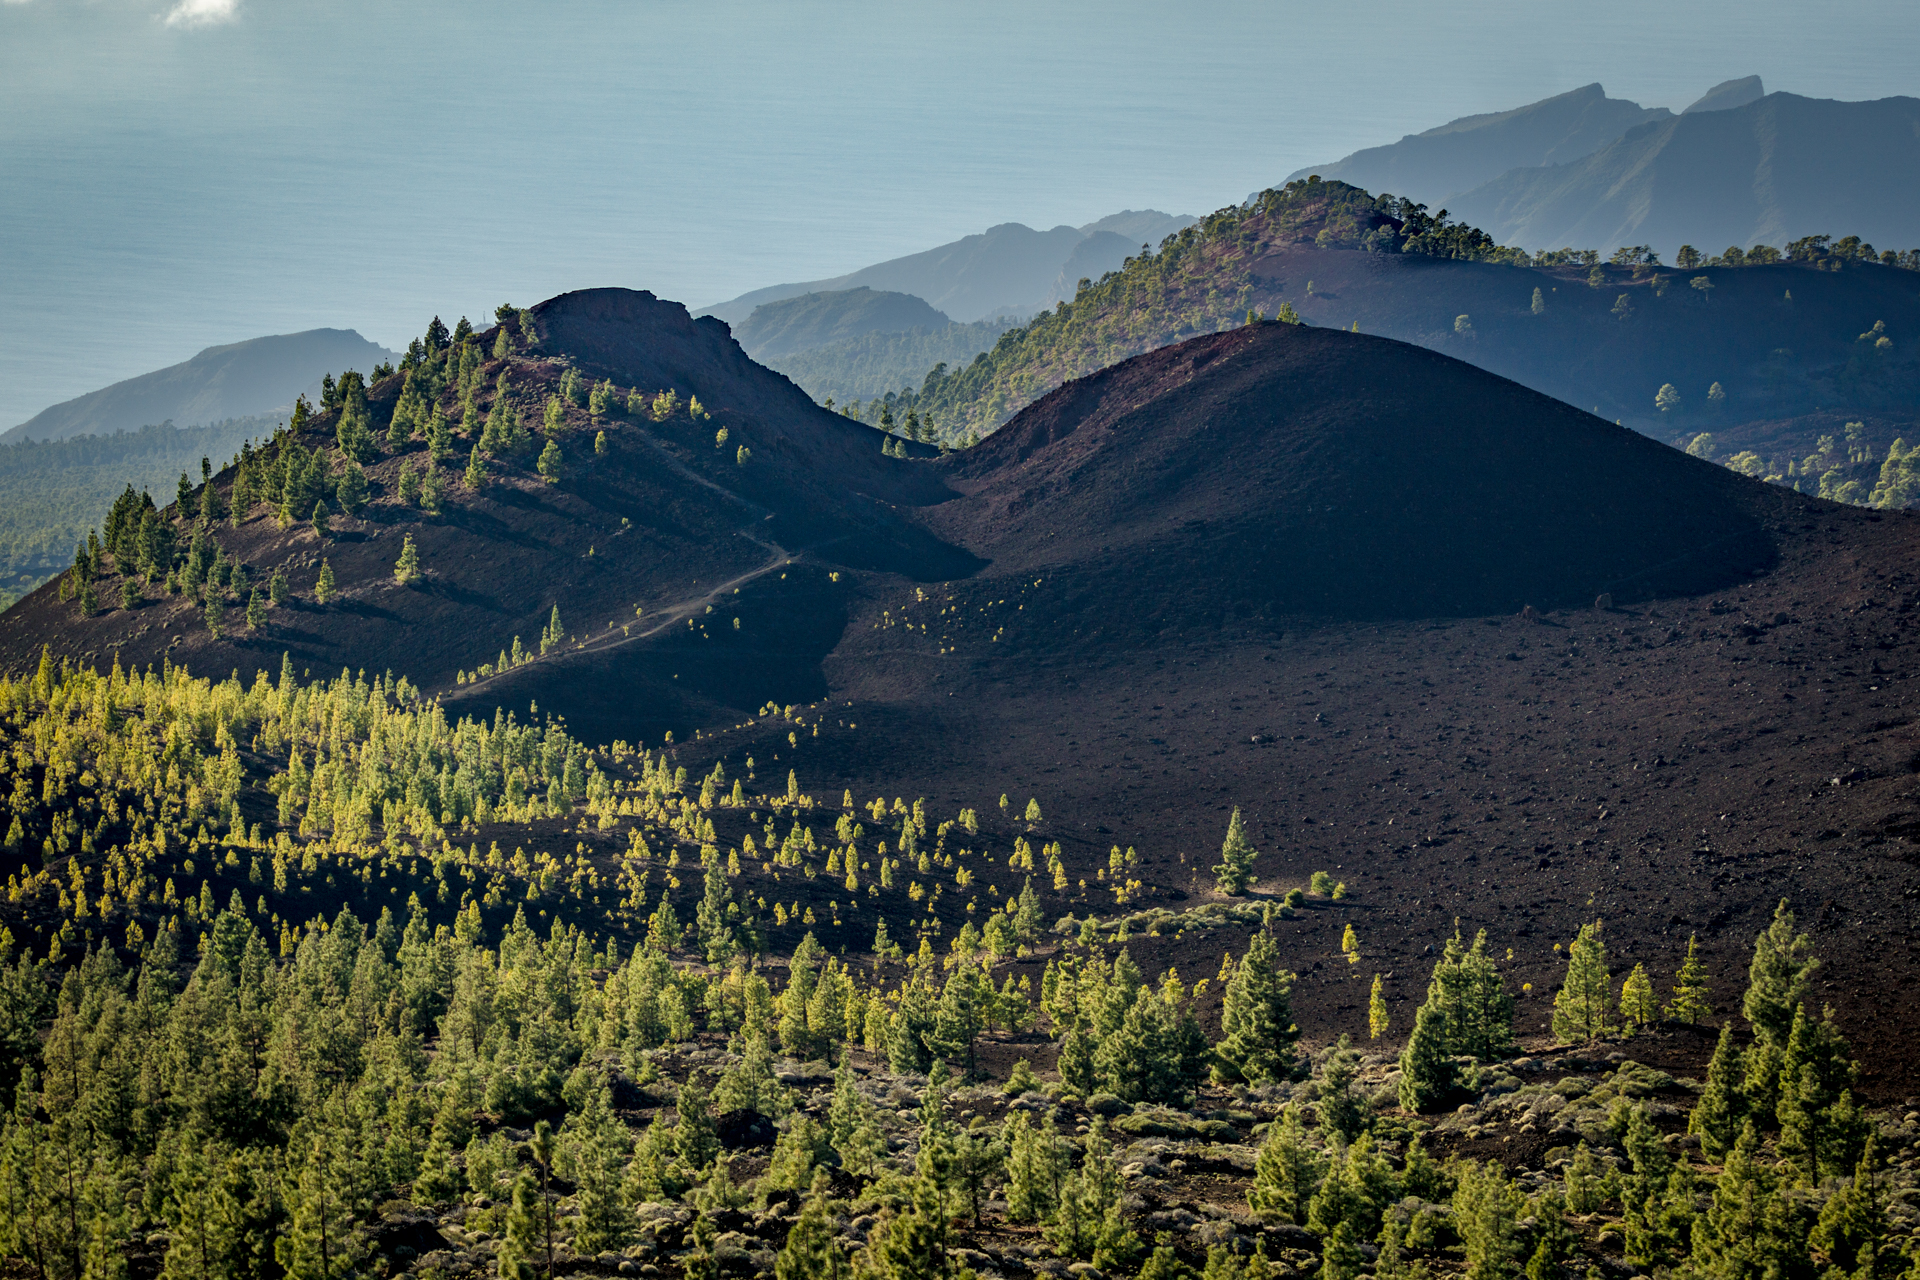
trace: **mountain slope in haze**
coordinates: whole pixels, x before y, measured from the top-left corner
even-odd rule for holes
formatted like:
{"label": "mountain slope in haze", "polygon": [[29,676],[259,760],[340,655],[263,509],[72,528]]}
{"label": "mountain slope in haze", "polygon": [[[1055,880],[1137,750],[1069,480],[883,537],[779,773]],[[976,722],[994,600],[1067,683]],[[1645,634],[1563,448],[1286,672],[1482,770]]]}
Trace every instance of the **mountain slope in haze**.
{"label": "mountain slope in haze", "polygon": [[1732,109],[1766,96],[1761,76],[1753,75],[1723,82],[1713,87],[1693,103],[1683,109],[1682,114]]}
{"label": "mountain slope in haze", "polygon": [[1854,234],[1883,247],[1906,250],[1920,245],[1912,210],[1920,196],[1920,98],[1896,97],[1864,102],[1841,102],[1774,93],[1734,108],[1695,112],[1635,128],[1581,160],[1545,169],[1514,170],[1449,200],[1454,213],[1506,242],[1534,249],[1593,244],[1605,253],[1620,245],[1651,244],[1669,256],[1684,242],[1714,252],[1727,245],[1780,244],[1812,234]]}
{"label": "mountain slope in haze", "polygon": [[0,440],[50,440],[78,434],[107,435],[169,420],[182,424],[201,424],[289,409],[298,394],[309,391],[326,373],[356,368],[364,372],[398,357],[350,330],[319,329],[293,334],[268,336],[206,349],[187,361],[126,380],[51,407],[1,435]]}
{"label": "mountain slope in haze", "polygon": [[732,326],[733,335],[750,357],[763,362],[815,348],[856,339],[868,333],[944,329],[953,321],[914,295],[861,288],[809,294],[760,304],[747,319]]}
{"label": "mountain slope in haze", "polygon": [[0,609],[73,564],[76,546],[85,542],[89,531],[98,531],[110,506],[126,487],[149,491],[162,500],[176,491],[179,474],[199,474],[200,459],[231,456],[248,439],[265,439],[281,422],[266,416],[182,428],[166,422],[108,436],[81,435],[48,441],[24,440],[0,446]]}
{"label": "mountain slope in haze", "polygon": [[[1611,957],[1670,972],[1694,931],[1714,972],[1736,976],[1779,895],[1815,903],[1838,1016],[1892,1065],[1915,1012],[1883,996],[1916,975],[1910,951],[1858,940],[1915,937],[1903,861],[1914,738],[1896,673],[1913,667],[1920,520],[1840,508],[1711,468],[1448,357],[1366,335],[1263,323],[1161,349],[1046,396],[978,449],[946,458],[882,456],[875,433],[812,407],[795,387],[750,363],[721,327],[645,295],[607,289],[534,307],[535,346],[476,367],[483,413],[503,371],[510,405],[536,425],[567,368],[682,397],[663,419],[562,407],[556,484],[527,469],[540,436],[496,459],[491,481],[434,516],[395,500],[397,468],[425,461],[418,440],[372,459],[373,503],[321,543],[304,523],[282,531],[263,505],[208,533],[259,582],[275,567],[292,575],[296,601],[215,640],[196,602],[157,594],[84,620],[49,587],[0,617],[0,661],[15,671],[54,656],[142,666],[163,656],[214,673],[350,667],[414,675],[451,715],[537,706],[588,742],[663,742],[693,777],[724,761],[729,777],[795,778],[808,795],[920,795],[947,811],[1001,793],[1040,798],[1068,885],[1049,912],[1175,909],[1209,893],[1207,871],[1231,807],[1245,808],[1264,886],[1332,869],[1365,904],[1368,971],[1416,971],[1459,921],[1517,952],[1508,978],[1547,991],[1560,972],[1546,946],[1604,910]],[[1280,930],[1300,972],[1295,1008],[1338,1029],[1363,1032],[1366,986],[1312,911]],[[1216,963],[1220,936],[1147,936],[1135,944],[1142,965]],[[494,668],[515,634],[530,645],[558,607],[566,639],[530,661]],[[391,571],[410,534],[427,576],[408,588]],[[320,420],[301,441],[336,465],[332,421]],[[343,594],[323,607],[310,594],[324,556]],[[405,374],[372,389],[371,420],[379,428]],[[1111,849],[1136,848],[1123,884],[1106,884]],[[1547,1018],[1545,995],[1521,1002],[1526,1029]],[[111,601],[121,580],[107,563],[94,584]],[[689,392],[714,416],[686,415]]]}
{"label": "mountain slope in haze", "polygon": [[[1249,206],[1223,209],[1150,255],[1138,255],[1065,305],[1003,335],[985,359],[929,379],[892,407],[897,421],[913,410],[950,443],[990,431],[1053,388],[1138,353],[1287,308],[1315,326],[1352,327],[1434,348],[1566,401],[1670,439],[1678,429],[1715,430],[1838,407],[1896,415],[1920,405],[1920,273],[1864,259],[1864,247],[1802,246],[1803,262],[1687,268],[1601,264],[1597,254],[1534,255],[1497,247],[1488,235],[1458,224],[1435,227],[1428,215],[1338,182],[1293,183]],[[1656,408],[1656,395],[1670,383],[1680,396],[1677,406]],[[1741,114],[1727,110],[1688,119],[1724,120]]]}
{"label": "mountain slope in haze", "polygon": [[758,305],[809,293],[841,291],[861,287],[912,294],[958,321],[968,322],[1009,314],[1026,316],[1056,301],[1055,289],[1065,264],[1083,240],[1105,234],[1120,238],[1100,241],[1109,256],[1124,245],[1121,256],[1140,243],[1154,243],[1192,223],[1192,218],[1150,211],[1124,211],[1077,229],[1063,225],[1041,232],[1017,223],[1006,223],[926,251],[876,264],[832,279],[770,286],[700,310],[734,324],[747,319]]}
{"label": "mountain slope in haze", "polygon": [[1512,110],[1464,117],[1385,146],[1363,149],[1334,162],[1304,168],[1288,176],[1290,182],[1315,174],[1379,192],[1388,192],[1436,207],[1515,168],[1565,164],[1594,152],[1639,125],[1673,118],[1666,108],[1644,108],[1631,101],[1607,97],[1601,84],[1595,83]]}
{"label": "mountain slope in haze", "polygon": [[[1001,335],[1017,325],[1010,317],[964,324],[954,323],[935,329],[869,332],[859,337],[782,356],[768,356],[765,363],[792,379],[818,401],[833,399],[843,404],[921,388],[932,370],[965,366],[993,347]],[[861,406],[857,412],[877,422],[880,405]]]}

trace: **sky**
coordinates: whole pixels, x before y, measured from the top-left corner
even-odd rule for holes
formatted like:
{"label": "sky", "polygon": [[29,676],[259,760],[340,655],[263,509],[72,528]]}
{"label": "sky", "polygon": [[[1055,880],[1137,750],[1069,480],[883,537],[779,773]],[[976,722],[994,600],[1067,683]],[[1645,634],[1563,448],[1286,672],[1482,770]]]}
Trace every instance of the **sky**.
{"label": "sky", "polygon": [[344,0],[0,0],[0,429],[72,396],[242,338],[328,325],[399,348],[433,316],[481,315],[574,288],[618,283],[701,306],[765,285],[834,275],[1008,222],[1079,225],[1127,207],[1202,215],[1307,166],[1472,113],[1509,108],[1598,80],[1613,96],[1679,109],[1716,82],[1758,72],[1769,89],[1854,100],[1912,92],[1920,54],[1920,11],[1907,0],[1825,5],[1774,0],[1594,3],[1214,3],[772,3],[761,0],[384,4]]}

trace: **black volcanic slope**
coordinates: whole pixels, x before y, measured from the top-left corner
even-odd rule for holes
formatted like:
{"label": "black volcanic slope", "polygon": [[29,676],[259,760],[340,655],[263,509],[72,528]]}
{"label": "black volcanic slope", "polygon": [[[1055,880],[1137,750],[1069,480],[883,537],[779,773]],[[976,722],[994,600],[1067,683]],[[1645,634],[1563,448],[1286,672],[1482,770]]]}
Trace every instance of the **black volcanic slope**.
{"label": "black volcanic slope", "polygon": [[[1100,873],[1114,845],[1138,849],[1136,905],[1189,903],[1204,895],[1229,808],[1242,805],[1276,891],[1323,867],[1345,878],[1368,965],[1343,962],[1335,913],[1310,911],[1283,929],[1304,1025],[1363,1030],[1367,980],[1383,971],[1401,1026],[1455,917],[1514,950],[1523,1029],[1540,1024],[1557,970],[1550,945],[1604,916],[1614,962],[1668,976],[1696,931],[1727,1003],[1773,901],[1790,895],[1827,959],[1824,990],[1859,1043],[1876,1097],[1910,1086],[1920,854],[1920,743],[1910,679],[1920,668],[1920,521],[1808,500],[1685,457],[1467,365],[1389,340],[1270,324],[1209,336],[1138,358],[1046,397],[978,449],[945,458],[883,458],[874,432],[814,409],[788,382],[749,363],[722,327],[641,294],[599,290],[543,305],[541,350],[511,360],[511,382],[531,421],[568,359],[592,377],[698,394],[713,418],[605,422],[610,451],[596,458],[583,413],[563,439],[570,470],[549,487],[515,463],[436,519],[392,502],[396,456],[375,466],[376,502],[323,548],[303,525],[283,532],[262,512],[217,535],[258,574],[286,564],[305,598],[324,554],[347,589],[342,603],[277,610],[262,633],[213,641],[178,596],[81,621],[46,588],[0,617],[0,662],[25,667],[46,643],[59,655],[145,664],[166,655],[210,674],[296,664],[406,671],[460,712],[538,704],[592,740],[674,741],[689,770],[724,756],[730,776],[796,774],[814,795],[923,795],[940,811],[1039,797],[1071,875],[1048,912],[1115,910]],[[539,630],[557,602],[573,638],[557,652],[502,676],[457,686],[452,674]],[[1142,967],[1210,974],[1233,937],[1138,939]],[[401,589],[389,572],[405,531],[422,546],[428,583]],[[765,701],[808,705],[806,728],[754,714]],[[375,388],[376,420],[397,388]]]}
{"label": "black volcanic slope", "polygon": [[1459,616],[1588,603],[1604,592],[1621,599],[1699,593],[1739,580],[1772,562],[1774,546],[1755,513],[1778,498],[1730,473],[1439,354],[1383,339],[1268,322],[1199,339],[1133,360],[1060,389],[945,468],[967,500],[942,506],[930,523],[1007,572],[1074,564],[1131,584],[1131,591],[1168,589],[1167,607],[1356,618]]}

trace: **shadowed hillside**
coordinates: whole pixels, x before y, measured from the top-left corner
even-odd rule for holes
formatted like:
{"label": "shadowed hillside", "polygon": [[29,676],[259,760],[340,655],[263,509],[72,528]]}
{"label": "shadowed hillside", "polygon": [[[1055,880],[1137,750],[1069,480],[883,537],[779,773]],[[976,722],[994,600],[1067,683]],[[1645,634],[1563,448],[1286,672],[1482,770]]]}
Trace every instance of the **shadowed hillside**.
{"label": "shadowed hillside", "polygon": [[933,527],[991,561],[998,575],[1072,566],[1107,575],[1139,615],[1141,595],[1158,594],[1168,615],[1190,600],[1200,611],[1365,618],[1479,615],[1587,603],[1606,592],[1621,599],[1696,594],[1742,579],[1772,561],[1772,544],[1755,517],[1757,486],[1629,431],[1424,349],[1369,337],[1268,322],[1163,349],[1063,387],[980,445],[941,464],[967,499],[934,509]]}
{"label": "shadowed hillside", "polygon": [[814,294],[762,304],[746,319],[734,327],[734,336],[751,356],[763,361],[857,338],[870,333],[945,328],[951,323],[948,317],[912,295],[861,288]]}

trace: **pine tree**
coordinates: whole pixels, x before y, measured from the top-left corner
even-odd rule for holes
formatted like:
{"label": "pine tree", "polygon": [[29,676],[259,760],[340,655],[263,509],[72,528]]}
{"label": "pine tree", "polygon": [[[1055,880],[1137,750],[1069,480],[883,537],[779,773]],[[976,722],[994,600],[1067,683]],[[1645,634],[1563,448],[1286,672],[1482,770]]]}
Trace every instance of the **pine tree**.
{"label": "pine tree", "polygon": [[1486,932],[1481,930],[1470,947],[1465,944],[1457,924],[1431,977],[1426,1001],[1445,1014],[1449,1038],[1447,1053],[1489,1060],[1502,1056],[1511,1049],[1513,1000],[1504,991],[1504,980],[1489,953]]}
{"label": "pine tree", "polygon": [[1653,1025],[1658,1016],[1651,983],[1642,964],[1637,964],[1624,981],[1619,1000],[1619,1008],[1628,1031]]}
{"label": "pine tree", "polygon": [[203,617],[208,630],[216,640],[224,635],[224,617],[225,611],[223,590],[210,585],[207,596]]}
{"label": "pine tree", "polygon": [[475,444],[463,477],[464,484],[469,491],[477,492],[486,484],[488,476],[486,463],[480,444]]}
{"label": "pine tree", "polygon": [[1818,963],[1811,953],[1811,941],[1806,935],[1797,933],[1794,916],[1784,898],[1778,903],[1773,920],[1757,938],[1742,1008],[1758,1041],[1784,1048],[1791,1033],[1796,1013],[1803,1001]]}
{"label": "pine tree", "polygon": [[775,1261],[775,1280],[847,1280],[849,1272],[847,1260],[836,1243],[837,1230],[831,1213],[831,1180],[825,1169],[815,1171],[810,1192]]}
{"label": "pine tree", "polygon": [[1455,1087],[1457,1075],[1456,1066],[1448,1052],[1450,1036],[1446,1014],[1430,999],[1416,1013],[1414,1027],[1400,1058],[1401,1077],[1398,1088],[1402,1105],[1408,1110],[1417,1112],[1431,1109],[1450,1095]]}
{"label": "pine tree", "polygon": [[1235,806],[1230,817],[1229,825],[1221,853],[1221,862],[1214,869],[1220,891],[1230,895],[1241,895],[1257,878],[1251,870],[1257,854],[1247,839],[1239,807]]}
{"label": "pine tree", "polygon": [[318,538],[324,543],[329,537],[329,511],[324,499],[316,500],[315,505],[311,514],[311,525]]}
{"label": "pine tree", "polygon": [[831,1150],[824,1131],[805,1112],[795,1111],[787,1119],[785,1129],[777,1133],[768,1168],[763,1177],[763,1187],[798,1191],[812,1184],[815,1168]]}
{"label": "pine tree", "polygon": [[549,620],[541,635],[540,651],[543,655],[563,641],[565,634],[556,602],[552,608]]}
{"label": "pine tree", "polygon": [[337,594],[334,574],[328,561],[323,559],[315,587],[315,601],[322,605],[329,603]]}
{"label": "pine tree", "polygon": [[1831,1020],[1831,1013],[1817,1021],[1803,1005],[1797,1012],[1779,1072],[1777,1115],[1780,1124],[1779,1153],[1798,1170],[1801,1180],[1809,1185],[1848,1173],[1854,1166],[1867,1130],[1850,1090],[1857,1075],[1849,1047]]}
{"label": "pine tree", "polygon": [[1372,986],[1369,1003],[1369,1021],[1370,1039],[1376,1040],[1389,1029],[1389,1014],[1383,991],[1383,975],[1376,974]]}
{"label": "pine tree", "polygon": [[1608,1007],[1611,990],[1604,943],[1601,937],[1601,922],[1583,925],[1578,936],[1568,950],[1568,969],[1561,989],[1555,996],[1552,1029],[1555,1038],[1564,1043],[1601,1038],[1611,1030]]}
{"label": "pine tree", "polygon": [[1545,309],[1544,299],[1541,288],[1536,287],[1533,292],[1531,303],[1531,312],[1536,315],[1543,314]]}
{"label": "pine tree", "polygon": [[1700,1138],[1702,1149],[1709,1157],[1717,1159],[1734,1144],[1745,1121],[1745,1101],[1741,1091],[1742,1055],[1734,1043],[1733,1027],[1726,1025],[1722,1029],[1709,1065],[1704,1090],[1698,1103],[1689,1116],[1688,1131]]}
{"label": "pine tree", "polygon": [[955,1178],[972,1216],[976,1231],[981,1227],[987,1181],[1002,1169],[1007,1152],[996,1131],[987,1127],[985,1119],[976,1115],[967,1129],[959,1133],[954,1140]]}
{"label": "pine tree", "polygon": [[250,630],[257,631],[265,624],[267,599],[257,586],[251,592],[246,609],[246,621]]}
{"label": "pine tree", "polygon": [[1171,1233],[1161,1232],[1156,1238],[1156,1244],[1148,1260],[1141,1268],[1137,1280],[1189,1280],[1191,1273],[1179,1260],[1171,1242]]}
{"label": "pine tree", "polygon": [[1223,995],[1222,1039],[1216,1048],[1215,1076],[1222,1081],[1242,1081],[1254,1085],[1270,1083],[1288,1077],[1294,1069],[1293,1045],[1299,1035],[1291,1010],[1291,988],[1296,975],[1279,967],[1277,946],[1263,929],[1253,935],[1248,950],[1235,969]]}
{"label": "pine tree", "polygon": [[1366,1260],[1354,1242],[1352,1228],[1344,1221],[1340,1221],[1324,1241],[1322,1249],[1322,1265],[1318,1274],[1319,1280],[1353,1280],[1360,1275]]}
{"label": "pine tree", "polygon": [[1527,1205],[1523,1194],[1513,1185],[1497,1162],[1481,1163],[1469,1160],[1462,1163],[1453,1203],[1453,1226],[1462,1241],[1469,1280],[1492,1280],[1516,1275],[1522,1251],[1517,1227]]}
{"label": "pine tree", "polygon": [[684,1164],[696,1173],[706,1170],[713,1162],[720,1149],[719,1139],[708,1105],[708,1094],[690,1080],[680,1089],[676,1107],[678,1120],[675,1136],[676,1151]]}
{"label": "pine tree", "polygon": [[402,585],[411,585],[419,580],[421,576],[420,560],[411,533],[404,536],[403,547],[394,571],[396,580]]}
{"label": "pine tree", "polygon": [[433,411],[427,429],[428,452],[432,463],[444,466],[454,458],[452,434],[445,416],[437,406]]}
{"label": "pine tree", "polygon": [[347,460],[336,488],[336,498],[343,512],[349,515],[357,516],[368,500],[369,488],[364,470],[357,461]]}
{"label": "pine tree", "polygon": [[1847,1188],[1829,1198],[1821,1211],[1811,1238],[1813,1248],[1830,1259],[1831,1265],[1842,1273],[1863,1280],[1894,1273],[1898,1256],[1887,1240],[1891,1225],[1875,1139],[1869,1136]]}
{"label": "pine tree", "polygon": [[449,1145],[437,1131],[430,1137],[422,1157],[419,1170],[412,1181],[410,1199],[423,1207],[446,1203],[460,1192],[460,1171],[452,1162]]}
{"label": "pine tree", "polygon": [[557,483],[563,464],[563,456],[556,440],[549,438],[537,461],[536,468],[548,484]]}
{"label": "pine tree", "polygon": [[1631,1167],[1620,1188],[1627,1259],[1641,1266],[1648,1267],[1663,1256],[1672,1242],[1663,1211],[1675,1166],[1649,1116],[1644,1104],[1632,1107],[1623,1144]]}
{"label": "pine tree", "polygon": [[501,1280],[534,1280],[537,1274],[533,1260],[540,1254],[540,1216],[538,1210],[540,1194],[532,1171],[522,1169],[514,1181],[511,1204],[507,1217],[504,1236],[497,1257],[497,1273]]}
{"label": "pine tree", "polygon": [[360,1251],[350,1204],[344,1192],[342,1172],[326,1149],[326,1139],[316,1139],[310,1157],[282,1183],[290,1221],[274,1245],[274,1255],[289,1280],[322,1280],[351,1274]]}
{"label": "pine tree", "polygon": [[1712,1012],[1708,999],[1709,987],[1706,972],[1697,952],[1697,935],[1690,935],[1686,957],[1676,977],[1672,1002],[1667,1005],[1664,1012],[1667,1018],[1695,1025]]}
{"label": "pine tree", "polygon": [[1782,1202],[1783,1194],[1771,1167],[1755,1159],[1760,1145],[1754,1126],[1748,1122],[1727,1155],[1723,1171],[1716,1180],[1711,1206],[1692,1225],[1691,1271],[1701,1276],[1758,1277],[1805,1274],[1807,1259],[1803,1228]]}
{"label": "pine tree", "polygon": [[1353,1083],[1358,1074],[1362,1056],[1352,1045],[1350,1036],[1343,1034],[1323,1062],[1320,1083],[1316,1097],[1321,1129],[1328,1134],[1337,1134],[1342,1142],[1351,1142],[1363,1132],[1368,1122],[1368,1107],[1353,1091]]}
{"label": "pine tree", "polygon": [[1299,1222],[1305,1218],[1314,1189],[1320,1180],[1320,1158],[1308,1144],[1299,1102],[1289,1102],[1279,1121],[1271,1125],[1257,1157],[1253,1181],[1247,1193],[1249,1207],[1263,1218],[1287,1222]]}
{"label": "pine tree", "polygon": [[1044,1221],[1051,1213],[1055,1203],[1055,1192],[1060,1172],[1053,1131],[1050,1125],[1032,1126],[1025,1111],[1014,1111],[1005,1124],[1008,1220],[1020,1223]]}
{"label": "pine tree", "polygon": [[286,575],[283,570],[277,569],[272,573],[269,583],[269,598],[272,604],[277,607],[285,604],[290,598],[290,586]]}

